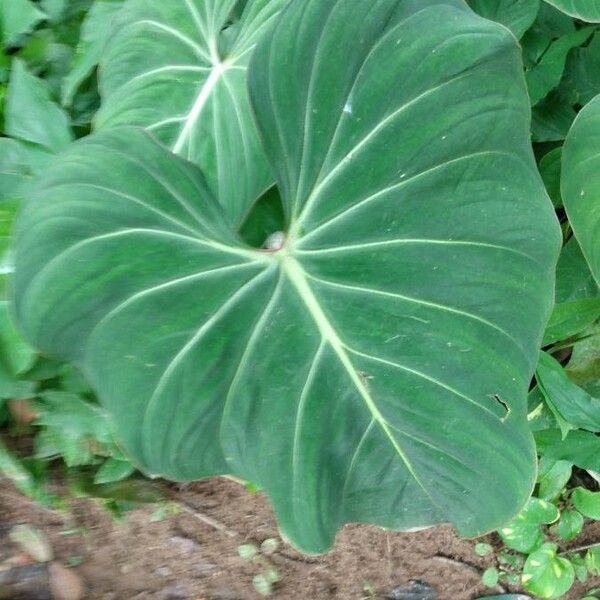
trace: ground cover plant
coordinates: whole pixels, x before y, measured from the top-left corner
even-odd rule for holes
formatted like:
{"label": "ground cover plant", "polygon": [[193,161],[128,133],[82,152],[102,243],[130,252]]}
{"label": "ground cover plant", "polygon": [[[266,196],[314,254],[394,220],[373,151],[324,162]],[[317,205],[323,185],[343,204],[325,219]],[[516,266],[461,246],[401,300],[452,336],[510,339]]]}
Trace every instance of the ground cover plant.
{"label": "ground cover plant", "polygon": [[[148,475],[183,481],[226,473],[256,483],[268,494],[286,538],[306,552],[327,551],[343,523],[361,521],[401,530],[450,521],[463,536],[475,537],[496,529],[507,547],[522,554],[504,569],[499,553],[486,577],[490,584],[497,576],[542,598],[563,595],[576,577],[597,576],[597,548],[588,548],[580,560],[560,545],[578,537],[584,518],[596,518],[580,501],[598,492],[594,475],[600,471],[599,298],[600,260],[600,48],[595,1],[464,0],[233,0],[20,2],[0,5],[4,53],[0,191],[4,223],[4,277],[11,280],[2,305],[2,393],[5,419],[18,420],[14,400],[28,400],[38,434],[37,459],[62,456],[71,468],[84,464],[98,484],[129,477],[136,468]],[[536,513],[526,548],[506,533]],[[75,419],[72,437],[53,439],[53,425],[67,414]],[[23,491],[44,497],[39,477]],[[21,210],[12,237],[8,232],[17,208]],[[5,450],[7,471],[17,458]]]}

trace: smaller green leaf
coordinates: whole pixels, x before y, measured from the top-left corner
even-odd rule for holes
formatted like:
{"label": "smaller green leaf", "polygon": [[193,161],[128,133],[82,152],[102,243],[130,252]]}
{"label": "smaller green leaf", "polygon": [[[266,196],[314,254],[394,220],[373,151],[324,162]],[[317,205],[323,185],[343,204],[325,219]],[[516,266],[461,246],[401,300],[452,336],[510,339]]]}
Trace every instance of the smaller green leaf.
{"label": "smaller green leaf", "polygon": [[581,487],[576,487],[571,496],[571,499],[576,509],[587,517],[596,520],[600,520],[600,492],[593,492]]}
{"label": "smaller green leaf", "polygon": [[244,544],[239,546],[238,547],[238,553],[240,557],[246,560],[249,560],[253,558],[258,554],[259,550],[257,546],[253,544]]}
{"label": "smaller green leaf", "polygon": [[600,291],[590,270],[587,262],[575,237],[571,237],[564,246],[561,253],[557,267],[556,300],[559,304],[586,298],[594,298],[599,296]]}
{"label": "smaller green leaf", "polygon": [[33,76],[27,69],[22,61],[14,58],[6,103],[5,116],[6,133],[16,138],[38,144],[52,151],[59,151],[68,145],[72,140],[72,135],[70,130],[69,119],[65,112],[51,100],[48,86],[46,82]]}
{"label": "smaller green leaf", "polygon": [[563,75],[569,51],[583,44],[594,32],[594,28],[588,27],[563,36],[556,41],[552,43],[541,59],[539,63],[526,73],[526,77],[532,106],[534,106],[544,98],[559,85]]}
{"label": "smaller green leaf", "polygon": [[272,584],[264,574],[260,574],[253,577],[253,585],[258,593],[264,596],[268,596],[272,594],[273,590]]}
{"label": "smaller green leaf", "polygon": [[261,543],[260,549],[263,554],[269,555],[273,554],[277,551],[279,547],[279,543],[277,539],[273,538],[268,538]]}
{"label": "smaller green leaf", "polygon": [[577,430],[569,432],[564,438],[557,428],[534,432],[538,452],[542,455],[559,460],[566,460],[581,468],[600,472],[600,437],[590,432]]}
{"label": "smaller green leaf", "polygon": [[112,458],[108,458],[103,464],[97,472],[94,478],[94,483],[99,484],[110,483],[124,480],[130,476],[135,472],[135,467],[130,462]]}
{"label": "smaller green leaf", "polygon": [[566,593],[573,586],[575,579],[575,571],[570,561],[557,555],[557,545],[548,543],[543,545],[540,549],[530,555],[526,561],[523,569],[522,582],[526,590],[542,598],[549,599],[558,598]]}
{"label": "smaller green leaf", "polygon": [[590,548],[586,554],[585,559],[586,566],[590,574],[595,577],[600,576],[600,546],[593,547],[595,548]]}
{"label": "smaller green leaf", "polygon": [[493,552],[493,548],[490,544],[484,543],[477,543],[475,546],[474,550],[477,555],[483,557],[488,555]]}
{"label": "smaller green leaf", "polygon": [[544,336],[543,345],[548,345],[572,337],[581,332],[594,323],[600,316],[600,298],[586,298],[568,302],[556,304],[545,332]]}
{"label": "smaller green leaf", "polygon": [[490,567],[483,572],[482,579],[482,583],[487,587],[493,588],[498,584],[499,578],[499,573],[498,569],[494,567]]}
{"label": "smaller green leaf", "polygon": [[544,524],[551,524],[558,520],[560,515],[559,510],[552,504],[544,500],[536,498],[531,498],[528,504],[522,512],[512,521],[504,527],[499,530],[499,534],[506,545],[511,548],[520,552],[529,553],[535,550],[543,543],[544,539],[540,526]]}
{"label": "smaller green leaf", "polygon": [[555,208],[560,208],[562,205],[562,199],[560,189],[561,161],[562,153],[562,147],[558,147],[545,154],[539,164],[539,170],[549,195]]}
{"label": "smaller green leaf", "polygon": [[593,397],[570,380],[561,365],[551,355],[541,351],[536,376],[539,386],[549,406],[559,421],[563,420],[568,424],[564,428],[579,428],[594,432],[600,432],[600,399]]}
{"label": "smaller green leaf", "polygon": [[124,0],[96,0],[87,14],[81,28],[81,37],[76,52],[72,70],[64,79],[62,91],[62,101],[64,105],[71,105],[77,89],[90,74],[99,62],[101,57],[105,42],[111,31],[114,17],[121,8]]}
{"label": "smaller green leaf", "polygon": [[566,541],[570,541],[576,538],[581,532],[583,528],[584,520],[583,516],[578,511],[566,509],[562,512],[557,529],[558,534],[560,538]]}
{"label": "smaller green leaf", "polygon": [[35,4],[29,0],[3,0],[0,3],[0,26],[2,30],[2,43],[5,48],[11,47],[18,42],[21,36],[31,31],[45,16],[43,12],[39,10]]}
{"label": "smaller green leaf", "polygon": [[553,142],[565,140],[577,114],[572,106],[564,102],[563,98],[556,92],[551,92],[547,97],[540,102],[533,108],[532,115],[532,138],[534,142]]}
{"label": "smaller green leaf", "polygon": [[576,553],[574,554],[569,554],[568,558],[573,566],[577,580],[584,584],[588,580],[589,576],[588,570],[585,561],[583,557]]}
{"label": "smaller green leaf", "polygon": [[556,461],[543,456],[540,461],[538,475],[538,489],[537,496],[544,500],[551,501],[555,500],[563,491],[572,474],[572,465],[567,461]]}

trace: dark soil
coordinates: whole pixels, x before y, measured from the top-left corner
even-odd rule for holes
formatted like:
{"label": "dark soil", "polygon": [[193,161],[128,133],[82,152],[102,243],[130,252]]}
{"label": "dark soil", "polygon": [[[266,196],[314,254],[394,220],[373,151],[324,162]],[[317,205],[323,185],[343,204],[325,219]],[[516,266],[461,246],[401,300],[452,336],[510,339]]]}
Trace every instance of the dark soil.
{"label": "dark soil", "polygon": [[[238,557],[238,546],[279,536],[268,502],[261,494],[249,494],[242,485],[223,479],[213,480],[178,487],[174,493],[184,509],[159,522],[151,522],[152,507],[129,512],[123,522],[117,522],[92,500],[74,500],[68,513],[48,511],[25,499],[5,480],[0,480],[0,532],[13,524],[28,523],[39,528],[49,537],[57,559],[65,564],[82,561],[75,569],[86,584],[88,600],[178,600],[248,600],[260,598],[251,579],[261,571],[261,566]],[[412,580],[421,580],[437,589],[437,600],[469,600],[491,592],[480,585],[480,573],[488,564],[473,553],[473,542],[457,538],[450,527],[438,527],[416,533],[387,532],[373,527],[352,525],[341,530],[334,550],[325,557],[304,557],[282,542],[278,551],[267,559],[282,575],[272,597],[276,599],[313,600],[329,599],[352,600],[387,597],[395,588]],[[600,522],[589,528],[582,543],[600,540]],[[592,583],[585,586],[578,585],[567,598],[573,600],[581,598]],[[206,524],[206,517],[215,523]]]}

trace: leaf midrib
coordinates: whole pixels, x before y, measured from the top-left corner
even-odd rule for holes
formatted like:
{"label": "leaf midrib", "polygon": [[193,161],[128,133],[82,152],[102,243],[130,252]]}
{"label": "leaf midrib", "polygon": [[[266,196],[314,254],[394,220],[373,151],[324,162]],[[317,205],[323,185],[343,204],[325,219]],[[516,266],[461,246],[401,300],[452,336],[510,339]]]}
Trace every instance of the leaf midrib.
{"label": "leaf midrib", "polygon": [[285,252],[281,259],[281,269],[295,289],[314,321],[323,341],[329,345],[337,356],[352,382],[356,388],[372,416],[373,420],[379,424],[396,453],[400,458],[415,481],[432,503],[437,506],[430,493],[424,485],[407,455],[401,447],[392,432],[389,424],[377,406],[369,391],[362,381],[350,358],[342,341],[323,310],[308,281],[306,273],[294,257]]}

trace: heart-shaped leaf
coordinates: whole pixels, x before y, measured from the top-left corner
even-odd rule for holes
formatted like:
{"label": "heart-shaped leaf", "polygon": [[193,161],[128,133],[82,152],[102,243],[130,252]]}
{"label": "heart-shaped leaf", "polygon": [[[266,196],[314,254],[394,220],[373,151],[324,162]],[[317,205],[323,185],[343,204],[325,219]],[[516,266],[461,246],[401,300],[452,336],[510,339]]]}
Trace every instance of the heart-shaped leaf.
{"label": "heart-shaped leaf", "polygon": [[97,120],[98,128],[120,125],[138,125],[147,128],[177,153],[201,165],[213,192],[221,202],[231,223],[238,226],[242,223],[251,205],[273,182],[254,124],[247,95],[247,65],[257,41],[268,31],[280,9],[288,0],[248,0],[240,19],[231,20],[238,0],[179,0],[175,2],[160,0],[129,0],[119,13],[102,61],[100,82],[103,101]]}
{"label": "heart-shaped leaf", "polygon": [[548,543],[543,545],[539,550],[533,553],[527,558],[523,571],[522,582],[526,590],[542,598],[549,599],[559,598],[568,592],[575,580],[575,574],[573,566],[569,560],[557,556],[557,545]]}
{"label": "heart-shaped leaf", "polygon": [[596,23],[596,22],[600,22],[600,3],[596,0],[544,0],[548,3],[569,15],[584,21]]}
{"label": "heart-shaped leaf", "polygon": [[498,531],[506,545],[519,552],[528,553],[534,551],[542,544],[544,540],[540,526],[546,524],[550,524],[556,522],[559,518],[560,514],[558,509],[552,503],[536,498],[531,498],[525,508],[515,519]]}
{"label": "heart-shaped leaf", "polygon": [[322,551],[330,546],[337,528],[348,521],[364,521],[400,529],[452,521],[464,535],[475,536],[503,524],[525,504],[535,481],[534,448],[526,420],[526,395],[552,302],[555,264],[560,244],[559,229],[532,156],[529,140],[529,109],[517,42],[506,29],[476,16],[460,1],[424,0],[294,0],[254,54],[250,80],[254,108],[265,147],[275,169],[286,213],[287,231],[272,236],[268,251],[253,250],[240,241],[197,167],[172,154],[146,134],[134,129],[106,131],[74,145],[45,175],[21,217],[17,233],[16,310],[24,330],[41,348],[79,363],[97,391],[126,449],[145,471],[183,480],[229,472],[260,484],[270,496],[285,534],[305,551]]}

